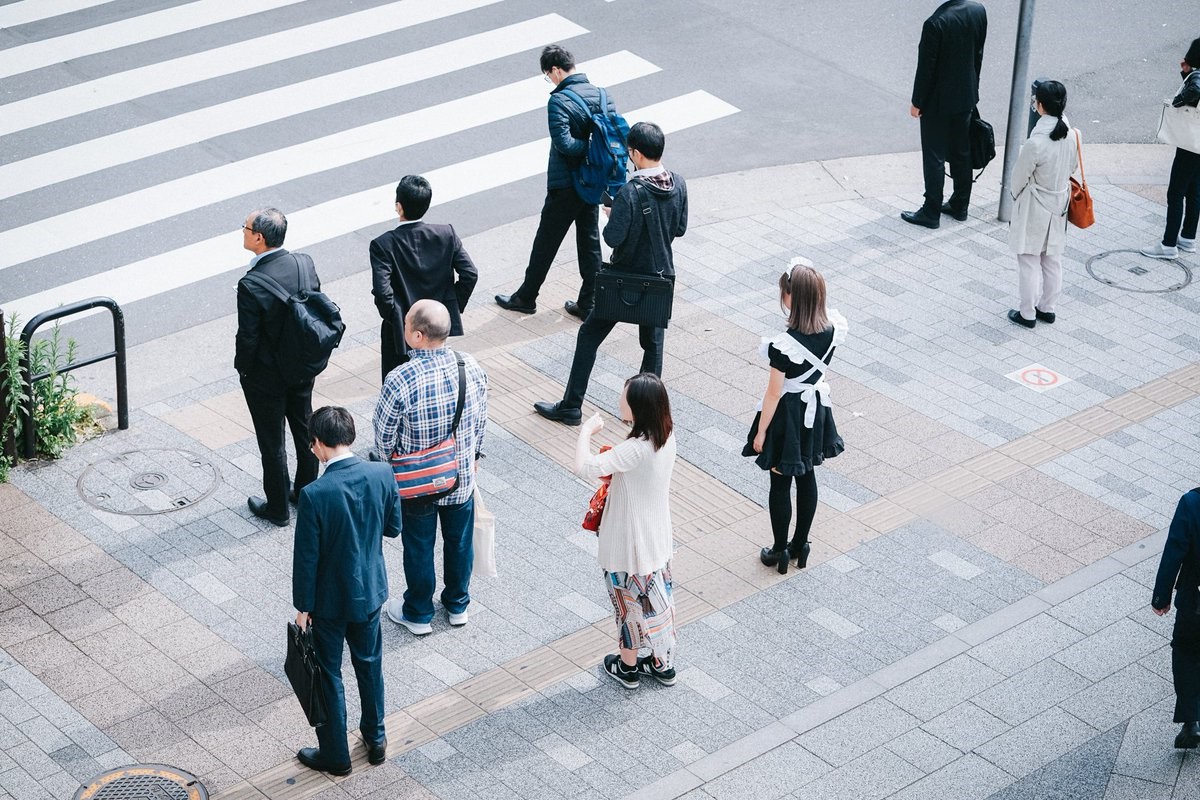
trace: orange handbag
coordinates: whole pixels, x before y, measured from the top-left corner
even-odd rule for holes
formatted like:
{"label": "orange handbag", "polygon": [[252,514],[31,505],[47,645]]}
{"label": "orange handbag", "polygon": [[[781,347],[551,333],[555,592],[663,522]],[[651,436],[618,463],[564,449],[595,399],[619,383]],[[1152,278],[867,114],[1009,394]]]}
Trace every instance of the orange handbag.
{"label": "orange handbag", "polygon": [[1067,212],[1068,221],[1072,224],[1081,229],[1089,227],[1094,223],[1093,201],[1087,186],[1081,149],[1080,135],[1076,129],[1077,148],[1078,158],[1082,182],[1076,181],[1073,177],[1069,177],[1069,196]]}
{"label": "orange handbag", "polygon": [[[599,528],[606,502],[611,475],[607,476],[601,476],[601,484],[591,498],[582,523],[582,529],[598,533]],[[605,445],[600,448],[601,453],[611,449],[610,445]]]}

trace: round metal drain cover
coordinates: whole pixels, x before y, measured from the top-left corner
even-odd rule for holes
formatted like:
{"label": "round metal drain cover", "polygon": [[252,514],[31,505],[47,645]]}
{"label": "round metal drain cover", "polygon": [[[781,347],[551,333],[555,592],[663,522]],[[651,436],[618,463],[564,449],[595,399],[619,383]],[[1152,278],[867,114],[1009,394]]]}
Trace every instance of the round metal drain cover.
{"label": "round metal drain cover", "polygon": [[1087,261],[1086,268],[1091,276],[1102,283],[1116,288],[1139,293],[1163,293],[1177,291],[1189,285],[1192,280],[1192,273],[1189,267],[1181,261],[1156,259],[1143,256],[1136,250],[1114,250],[1097,254]]}
{"label": "round metal drain cover", "polygon": [[150,515],[167,513],[189,507],[212,494],[220,483],[220,473],[216,465],[206,458],[187,451],[170,449],[148,449],[128,452],[94,464],[87,468],[77,481],[77,489],[81,497],[91,506],[110,513],[128,515]]}
{"label": "round metal drain cover", "polygon": [[171,766],[156,764],[128,766],[109,770],[91,779],[75,793],[74,800],[206,800],[209,796],[205,788],[195,776]]}

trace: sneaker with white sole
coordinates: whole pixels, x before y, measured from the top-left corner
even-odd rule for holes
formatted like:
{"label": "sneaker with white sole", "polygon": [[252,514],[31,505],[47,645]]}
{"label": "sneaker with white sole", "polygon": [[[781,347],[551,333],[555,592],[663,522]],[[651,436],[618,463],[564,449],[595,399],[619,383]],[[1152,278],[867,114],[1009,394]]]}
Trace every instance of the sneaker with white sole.
{"label": "sneaker with white sole", "polygon": [[466,610],[459,613],[448,612],[449,624],[454,627],[460,627],[465,626],[468,622],[468,611]]}
{"label": "sneaker with white sole", "polygon": [[1195,239],[1186,239],[1180,236],[1177,240],[1177,247],[1178,251],[1186,253],[1196,253],[1196,243]]}
{"label": "sneaker with white sole", "polygon": [[1172,260],[1178,258],[1178,248],[1174,246],[1169,247],[1165,246],[1160,242],[1144,248],[1139,251],[1143,256],[1166,260]]}
{"label": "sneaker with white sole", "polygon": [[415,622],[407,619],[403,616],[401,600],[396,599],[389,599],[385,606],[385,612],[388,618],[394,622],[404,627],[413,635],[422,636],[432,633],[432,627],[430,623],[423,623]]}
{"label": "sneaker with white sole", "polygon": [[605,656],[603,666],[604,672],[627,689],[636,689],[639,684],[640,673],[638,667],[626,667],[617,654],[610,654]]}
{"label": "sneaker with white sole", "polygon": [[645,658],[639,659],[637,668],[640,674],[654,679],[663,686],[673,686],[676,682],[676,671],[672,666],[662,670],[656,666],[654,656],[650,656]]}

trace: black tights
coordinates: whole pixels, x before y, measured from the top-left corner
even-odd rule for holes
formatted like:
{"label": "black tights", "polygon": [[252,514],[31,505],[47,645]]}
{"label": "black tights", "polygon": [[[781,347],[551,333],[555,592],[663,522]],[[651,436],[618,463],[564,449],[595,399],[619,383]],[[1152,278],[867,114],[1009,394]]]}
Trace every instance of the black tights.
{"label": "black tights", "polygon": [[770,472],[769,512],[774,538],[773,551],[780,551],[787,547],[792,512],[791,507],[791,485],[794,478],[797,488],[795,535],[793,549],[798,550],[807,542],[818,501],[818,489],[814,471],[810,469],[802,475],[794,476]]}

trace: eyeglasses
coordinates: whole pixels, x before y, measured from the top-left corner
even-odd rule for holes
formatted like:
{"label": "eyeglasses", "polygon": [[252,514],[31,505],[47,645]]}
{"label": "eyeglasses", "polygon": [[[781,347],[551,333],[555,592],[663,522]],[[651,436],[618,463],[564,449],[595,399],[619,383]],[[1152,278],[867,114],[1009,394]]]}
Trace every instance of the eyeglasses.
{"label": "eyeglasses", "polygon": [[550,77],[549,72],[545,72],[544,74],[543,72],[543,78],[545,82],[549,84],[553,84],[553,82]]}
{"label": "eyeglasses", "polygon": [[252,233],[259,233],[257,230],[244,224],[241,226],[244,231],[248,231]]}

